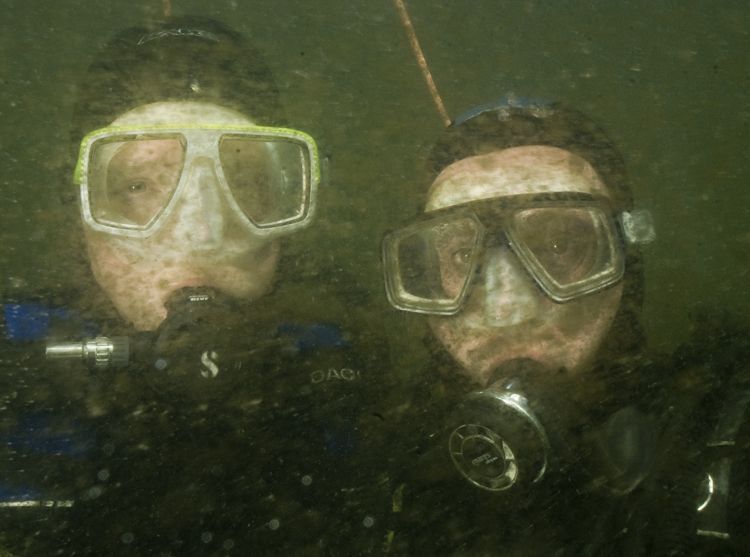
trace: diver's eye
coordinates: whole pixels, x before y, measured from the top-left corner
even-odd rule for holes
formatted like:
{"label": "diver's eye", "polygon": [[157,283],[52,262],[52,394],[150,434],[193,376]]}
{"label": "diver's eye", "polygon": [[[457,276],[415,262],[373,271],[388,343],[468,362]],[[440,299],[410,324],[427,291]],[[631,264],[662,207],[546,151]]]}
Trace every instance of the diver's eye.
{"label": "diver's eye", "polygon": [[453,252],[452,259],[455,264],[464,266],[469,264],[471,257],[471,250],[467,248],[463,248]]}
{"label": "diver's eye", "polygon": [[127,187],[127,191],[130,193],[141,193],[147,189],[147,184],[143,181],[137,181],[135,182],[131,182]]}
{"label": "diver's eye", "polygon": [[561,255],[568,251],[569,247],[569,243],[566,239],[556,238],[550,238],[548,246],[549,251],[557,255]]}

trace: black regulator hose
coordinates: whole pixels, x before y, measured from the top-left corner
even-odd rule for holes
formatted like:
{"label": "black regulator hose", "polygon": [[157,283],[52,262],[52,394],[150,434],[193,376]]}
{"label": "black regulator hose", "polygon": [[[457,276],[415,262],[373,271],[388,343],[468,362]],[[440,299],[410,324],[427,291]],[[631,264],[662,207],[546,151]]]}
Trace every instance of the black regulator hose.
{"label": "black regulator hose", "polygon": [[696,534],[699,521],[698,508],[704,488],[706,469],[705,448],[719,412],[717,405],[721,401],[716,392],[711,391],[718,386],[711,382],[711,369],[705,365],[697,365],[682,372],[680,384],[670,384],[666,406],[670,407],[664,418],[667,424],[661,434],[660,452],[652,478],[649,483],[652,493],[649,510],[653,535],[647,554],[656,557],[686,557],[694,554],[696,546]]}
{"label": "black regulator hose", "polygon": [[728,527],[732,546],[738,551],[745,551],[750,545],[750,531],[747,527],[747,521],[750,516],[750,415],[746,415],[745,420],[738,432],[736,440],[735,452],[731,470],[731,490],[729,495],[727,512]]}

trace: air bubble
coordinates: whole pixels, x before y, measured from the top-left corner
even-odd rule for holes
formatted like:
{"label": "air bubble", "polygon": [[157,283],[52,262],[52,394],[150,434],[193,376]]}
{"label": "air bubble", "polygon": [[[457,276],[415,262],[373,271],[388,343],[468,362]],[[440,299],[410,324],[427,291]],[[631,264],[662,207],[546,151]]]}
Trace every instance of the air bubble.
{"label": "air bubble", "polygon": [[93,486],[86,491],[86,499],[92,500],[97,498],[102,495],[103,491],[103,489],[99,486]]}

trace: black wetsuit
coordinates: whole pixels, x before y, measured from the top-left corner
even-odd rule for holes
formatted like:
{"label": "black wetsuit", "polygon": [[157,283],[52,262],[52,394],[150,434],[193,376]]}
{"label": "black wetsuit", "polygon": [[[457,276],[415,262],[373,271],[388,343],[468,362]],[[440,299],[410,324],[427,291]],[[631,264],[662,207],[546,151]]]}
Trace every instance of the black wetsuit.
{"label": "black wetsuit", "polygon": [[[32,319],[19,329],[6,305],[2,359],[0,548],[12,555],[604,555],[624,556],[679,555],[747,555],[744,522],[747,515],[750,380],[745,365],[750,353],[747,329],[727,319],[704,319],[690,342],[667,358],[638,358],[618,370],[640,385],[615,403],[635,404],[652,420],[655,442],[646,473],[637,488],[622,496],[594,488],[571,466],[562,474],[551,473],[531,491],[512,500],[475,488],[458,475],[440,439],[442,421],[463,398],[468,386],[440,380],[435,366],[412,376],[392,378],[383,346],[326,323],[262,323],[250,318],[213,317],[209,330],[170,325],[156,335],[134,336],[132,364],[120,370],[92,371],[79,362],[45,362]],[[44,338],[65,336],[91,328],[85,321],[74,326],[50,324]],[[49,321],[66,321],[62,312],[45,310]]]}
{"label": "black wetsuit", "polygon": [[[669,357],[649,358],[642,356],[626,359],[601,372],[618,383],[607,399],[600,399],[587,413],[590,424],[547,423],[561,439],[567,439],[567,464],[557,473],[551,468],[542,480],[524,492],[509,496],[477,488],[459,474],[448,454],[450,428],[445,421],[473,386],[446,379],[459,375],[441,367],[453,365],[440,355],[423,375],[423,396],[412,406],[411,429],[400,438],[402,465],[393,473],[394,501],[392,519],[396,533],[391,547],[396,554],[413,555],[532,556],[537,555],[646,557],[651,556],[737,556],[750,554],[745,522],[748,517],[750,442],[750,339],[747,326],[725,316],[698,319],[692,339]],[[636,488],[618,491],[601,486],[590,463],[600,450],[580,440],[585,437],[592,439],[599,423],[609,423],[606,416],[620,405],[632,410],[624,416],[640,416],[643,426],[625,431],[612,446],[631,446],[629,459],[636,463],[633,477],[640,477]],[[565,413],[541,407],[554,421]],[[617,464],[619,448],[605,454]],[[563,387],[564,398],[571,391]]]}
{"label": "black wetsuit", "polygon": [[2,476],[0,491],[3,519],[0,547],[16,555],[342,555],[381,554],[387,539],[391,494],[382,447],[388,415],[387,366],[369,338],[367,351],[360,349],[362,339],[328,323],[258,323],[248,318],[228,323],[220,318],[194,332],[187,321],[155,335],[133,335],[131,362],[123,369],[92,371],[79,362],[44,362],[39,342],[14,336],[3,349]]}

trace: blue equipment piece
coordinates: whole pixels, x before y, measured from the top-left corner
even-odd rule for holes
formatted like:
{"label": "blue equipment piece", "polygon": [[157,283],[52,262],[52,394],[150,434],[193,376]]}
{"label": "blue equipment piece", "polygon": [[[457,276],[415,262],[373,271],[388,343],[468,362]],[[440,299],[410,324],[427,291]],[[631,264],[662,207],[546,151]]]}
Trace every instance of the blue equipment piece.
{"label": "blue equipment piece", "polygon": [[95,443],[77,423],[66,424],[62,427],[55,425],[60,423],[59,417],[49,412],[38,412],[22,416],[16,428],[0,437],[0,443],[4,446],[18,452],[72,457],[76,458],[86,455]]}
{"label": "blue equipment piece", "polygon": [[344,336],[340,328],[336,325],[320,323],[309,324],[289,323],[280,324],[277,330],[278,335],[286,338],[291,341],[297,352],[302,353],[315,349],[326,348],[344,348],[349,346],[349,343]]}
{"label": "blue equipment piece", "polygon": [[[35,302],[11,303],[3,303],[3,326],[5,339],[15,342],[27,342],[43,340],[49,335],[53,321],[69,321],[80,320],[79,316],[74,312],[65,308],[53,307],[43,303]],[[100,328],[93,322],[81,320],[79,327],[81,336],[92,337],[99,334]]]}
{"label": "blue equipment piece", "polygon": [[535,110],[540,111],[550,109],[554,103],[546,99],[530,97],[518,97],[512,94],[508,94],[497,100],[482,104],[474,107],[457,116],[451,127],[456,127],[486,112],[496,111],[506,109],[526,109],[531,111]]}

